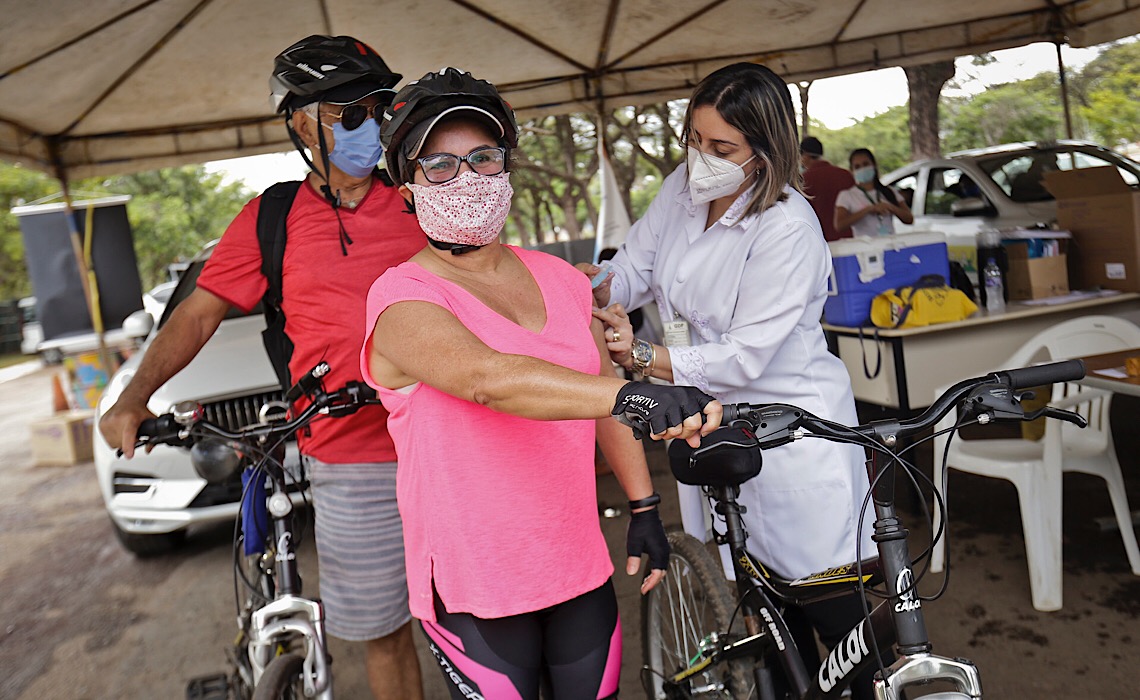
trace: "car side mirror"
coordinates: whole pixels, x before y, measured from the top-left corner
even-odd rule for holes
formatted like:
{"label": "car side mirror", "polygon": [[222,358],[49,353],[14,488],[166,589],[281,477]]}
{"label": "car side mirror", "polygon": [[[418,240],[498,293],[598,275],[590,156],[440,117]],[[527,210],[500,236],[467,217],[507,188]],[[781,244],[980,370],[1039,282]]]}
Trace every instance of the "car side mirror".
{"label": "car side mirror", "polygon": [[145,310],[139,310],[129,315],[123,322],[122,327],[125,334],[129,337],[139,339],[145,338],[152,330],[155,322],[153,316]]}
{"label": "car side mirror", "polygon": [[997,212],[994,206],[987,201],[984,197],[967,197],[952,202],[950,208],[952,216],[956,217],[975,216],[996,216]]}

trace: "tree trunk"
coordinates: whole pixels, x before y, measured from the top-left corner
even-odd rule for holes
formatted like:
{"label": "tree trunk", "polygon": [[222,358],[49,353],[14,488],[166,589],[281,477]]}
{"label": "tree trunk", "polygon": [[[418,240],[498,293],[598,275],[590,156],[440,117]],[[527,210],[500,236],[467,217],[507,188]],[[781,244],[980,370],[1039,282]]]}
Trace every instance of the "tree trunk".
{"label": "tree trunk", "polygon": [[796,84],[799,93],[801,112],[801,131],[800,135],[801,139],[807,136],[809,132],[809,114],[808,110],[809,92],[813,81],[806,81]]}
{"label": "tree trunk", "polygon": [[916,66],[907,66],[903,68],[908,80],[909,94],[909,110],[912,159],[937,158],[941,156],[939,133],[939,98],[943,85],[954,76],[955,68],[953,59]]}

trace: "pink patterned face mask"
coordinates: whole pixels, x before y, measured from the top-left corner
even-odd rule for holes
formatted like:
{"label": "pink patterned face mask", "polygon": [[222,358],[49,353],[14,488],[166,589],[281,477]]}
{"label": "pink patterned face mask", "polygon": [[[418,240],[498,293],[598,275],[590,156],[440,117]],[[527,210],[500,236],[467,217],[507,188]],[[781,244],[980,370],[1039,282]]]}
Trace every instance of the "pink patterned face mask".
{"label": "pink patterned face mask", "polygon": [[406,184],[413,194],[416,215],[421,227],[432,240],[463,245],[482,246],[492,242],[499,236],[510,210],[513,191],[507,172],[491,176],[484,176],[467,170],[447,183],[436,185]]}

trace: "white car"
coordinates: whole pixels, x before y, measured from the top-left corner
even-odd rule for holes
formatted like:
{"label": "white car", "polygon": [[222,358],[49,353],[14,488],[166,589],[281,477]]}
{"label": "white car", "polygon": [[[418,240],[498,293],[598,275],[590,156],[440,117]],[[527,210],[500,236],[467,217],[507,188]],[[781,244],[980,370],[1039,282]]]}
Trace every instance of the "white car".
{"label": "white car", "polygon": [[153,317],[155,324],[161,320],[165,308],[176,288],[178,283],[177,281],[169,281],[157,285],[143,295],[143,308]]}
{"label": "white car", "polygon": [[21,327],[21,354],[32,355],[37,354],[39,346],[43,339],[43,331],[36,315],[36,297],[26,297],[18,300],[18,308],[20,313]]}
{"label": "white car", "polygon": [[944,158],[916,161],[883,176],[883,183],[900,191],[907,199],[914,216],[914,224],[895,223],[898,233],[925,230],[939,231],[948,236],[953,259],[955,246],[964,250],[960,259],[972,275],[974,261],[966,258],[966,252],[976,249],[976,235],[986,229],[1033,228],[1053,224],[1056,219],[1056,202],[1042,182],[1044,172],[1111,165],[1117,168],[1125,182],[1134,188],[1140,186],[1140,164],[1123,155],[1092,143],[1062,140],[1063,141],[1008,144],[947,154]]}
{"label": "white car", "polygon": [[[223,485],[211,485],[194,472],[187,449],[157,446],[147,455],[140,449],[131,460],[120,458],[96,430],[94,441],[94,458],[99,485],[118,538],[125,548],[140,556],[157,554],[179,545],[191,525],[234,520],[241,492],[240,474]],[[264,319],[259,308],[246,315],[233,308],[193,361],[154,393],[148,405],[155,414],[165,413],[176,403],[187,400],[200,402],[208,420],[235,429],[257,422],[258,411],[266,401],[281,399],[282,393],[261,341]],[[152,329],[142,349],[126,361],[110,381],[96,408],[99,419],[115,402],[136,371],[156,333],[178,303],[189,295],[214,246],[212,242],[194,259],[177,284],[159,324]],[[290,448],[286,468],[297,470],[296,449]]]}

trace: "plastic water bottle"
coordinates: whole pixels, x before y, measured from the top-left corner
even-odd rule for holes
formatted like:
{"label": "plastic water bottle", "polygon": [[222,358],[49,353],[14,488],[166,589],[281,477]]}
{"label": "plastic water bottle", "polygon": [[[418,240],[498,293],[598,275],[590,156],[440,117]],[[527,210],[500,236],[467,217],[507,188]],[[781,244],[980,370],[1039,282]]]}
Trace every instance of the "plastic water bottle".
{"label": "plastic water bottle", "polygon": [[983,276],[986,295],[986,309],[991,312],[1005,310],[1005,305],[1003,283],[1000,269],[993,258],[989,258],[983,270]]}

